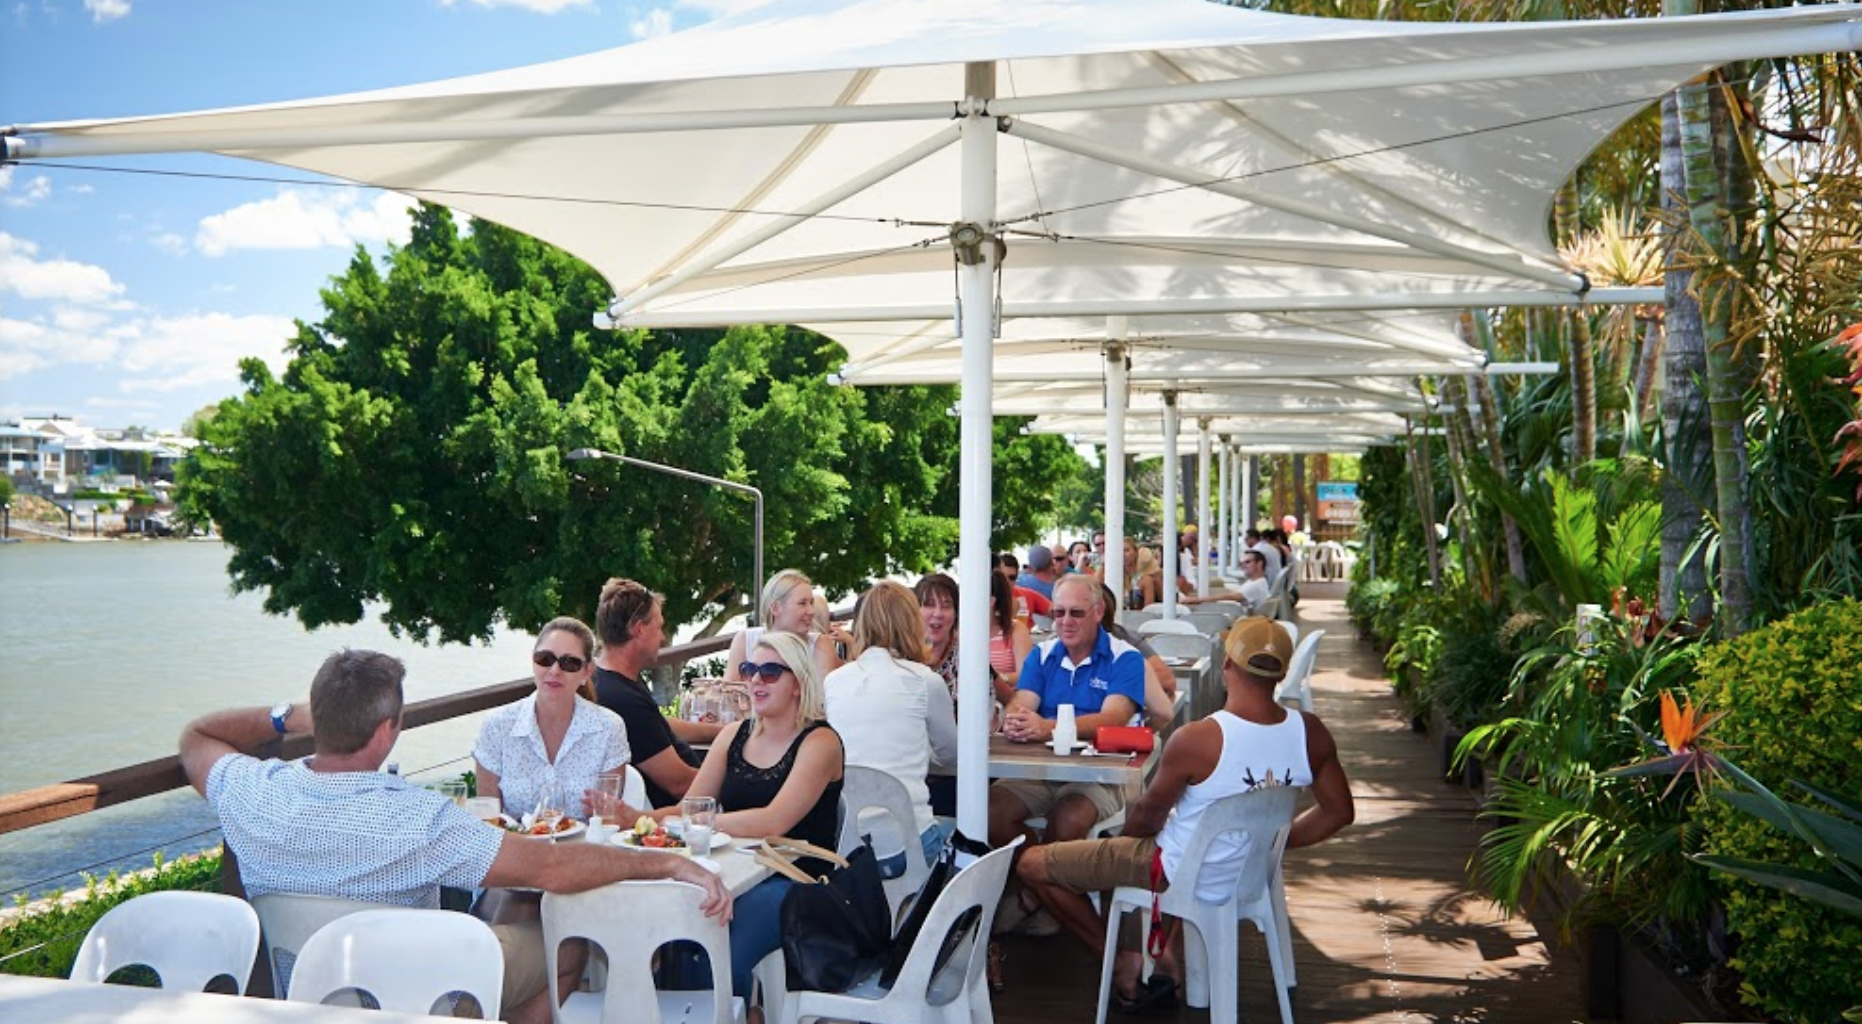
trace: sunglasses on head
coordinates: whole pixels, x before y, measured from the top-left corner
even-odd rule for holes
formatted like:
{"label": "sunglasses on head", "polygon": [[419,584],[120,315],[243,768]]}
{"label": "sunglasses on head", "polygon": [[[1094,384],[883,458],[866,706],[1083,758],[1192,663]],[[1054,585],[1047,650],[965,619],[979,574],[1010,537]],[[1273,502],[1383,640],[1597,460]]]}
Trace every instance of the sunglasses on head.
{"label": "sunglasses on head", "polygon": [[737,666],[740,676],[747,680],[754,676],[759,677],[766,682],[774,682],[784,673],[790,671],[790,667],[784,663],[778,662],[761,663],[746,661]]}
{"label": "sunglasses on head", "polygon": [[1052,607],[1051,612],[1054,619],[1062,619],[1073,618],[1086,619],[1090,614],[1090,610],[1086,608],[1072,608]]}
{"label": "sunglasses on head", "polygon": [[553,666],[560,666],[564,672],[573,674],[581,671],[588,665],[588,659],[572,655],[565,655],[559,656],[549,650],[538,650],[533,652],[532,661],[536,666],[547,669]]}

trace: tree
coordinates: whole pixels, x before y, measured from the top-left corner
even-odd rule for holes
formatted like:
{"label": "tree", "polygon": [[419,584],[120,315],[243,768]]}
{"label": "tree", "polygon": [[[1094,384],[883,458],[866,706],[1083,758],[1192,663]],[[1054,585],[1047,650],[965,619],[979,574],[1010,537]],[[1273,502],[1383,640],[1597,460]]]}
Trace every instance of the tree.
{"label": "tree", "polygon": [[[766,495],[766,571],[797,566],[832,594],[844,594],[878,575],[929,570],[955,551],[957,441],[950,387],[849,390],[826,382],[845,353],[818,334],[778,326],[670,333],[591,334],[587,317],[611,292],[586,264],[533,239],[482,221],[462,236],[446,209],[422,206],[407,247],[389,251],[381,267],[362,249],[322,294],[324,318],[298,327],[282,377],[255,360],[242,364],[243,391],[201,424],[204,442],[182,466],[179,497],[193,519],[215,521],[234,552],[228,567],[236,590],[264,590],[267,611],[294,614],[308,626],[357,621],[374,601],[391,629],[446,642],[486,637],[499,619],[529,630],[562,613],[590,618],[600,585],[610,575],[632,576],[667,594],[666,617],[674,625],[710,616],[710,630],[751,605],[752,505],[742,495],[610,462],[565,463],[564,452],[585,445],[757,485]],[[1028,466],[1055,463],[1043,439],[998,438],[998,523],[1037,523],[1052,513],[1051,483]]]}
{"label": "tree", "polygon": [[0,506],[9,505],[14,494],[14,487],[10,477],[4,476],[0,476]]}

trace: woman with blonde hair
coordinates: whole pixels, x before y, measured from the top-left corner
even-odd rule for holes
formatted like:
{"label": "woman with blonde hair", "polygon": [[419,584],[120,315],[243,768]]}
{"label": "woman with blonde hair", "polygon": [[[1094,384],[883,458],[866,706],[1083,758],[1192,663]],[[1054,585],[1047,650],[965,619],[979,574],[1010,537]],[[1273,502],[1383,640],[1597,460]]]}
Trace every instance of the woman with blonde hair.
{"label": "woman with blonde hair", "polygon": [[840,666],[841,660],[834,650],[835,635],[831,627],[825,631],[817,627],[817,597],[809,577],[796,569],[785,569],[772,576],[764,585],[758,604],[759,624],[742,629],[733,640],[727,659],[724,676],[727,681],[745,681],[737,670],[767,631],[788,632],[804,638],[813,651],[812,657],[820,677]]}
{"label": "woman with blonde hair", "polygon": [[[772,630],[763,633],[738,671],[750,685],[752,718],[723,727],[687,793],[687,797],[715,797],[719,806],[715,829],[739,836],[789,836],[832,850],[836,845],[844,760],[841,738],[827,722],[822,681],[815,668],[813,645],[804,636]],[[738,996],[749,998],[752,968],[765,956],[780,947],[779,917],[783,897],[794,883],[777,874],[736,899],[730,926],[733,989]],[[677,806],[656,811],[622,807],[623,823],[644,815],[660,820],[679,814]],[[825,866],[803,862],[801,866],[812,874],[824,873]]]}
{"label": "woman with blonde hair", "polygon": [[[933,767],[954,771],[957,741],[954,707],[942,679],[925,664],[927,653],[919,602],[911,590],[889,580],[876,585],[860,598],[854,623],[854,659],[829,675],[824,683],[828,719],[845,745],[847,763],[880,770],[900,780],[910,796],[927,865],[941,847],[943,836],[934,818],[926,776]],[[875,834],[875,851],[882,861],[882,873],[903,873],[904,837]]]}

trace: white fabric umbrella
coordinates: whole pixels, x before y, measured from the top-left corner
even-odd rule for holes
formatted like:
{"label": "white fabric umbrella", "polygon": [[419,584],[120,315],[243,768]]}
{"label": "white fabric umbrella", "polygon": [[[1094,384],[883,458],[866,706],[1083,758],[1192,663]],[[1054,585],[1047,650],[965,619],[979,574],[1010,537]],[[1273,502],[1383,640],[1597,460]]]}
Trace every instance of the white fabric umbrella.
{"label": "white fabric umbrella", "polygon": [[[592,263],[616,289],[615,322],[645,326],[778,321],[812,326],[949,319],[958,300],[964,394],[960,575],[974,581],[989,572],[991,351],[998,301],[1002,318],[1249,314],[1572,302],[1587,297],[1585,282],[1559,265],[1545,228],[1551,192],[1611,129],[1678,83],[1728,60],[1855,49],[1862,37],[1855,4],[1652,21],[1507,24],[1396,24],[1293,18],[1183,0],[780,0],[708,26],[577,59],[410,88],[194,114],[25,127],[4,141],[9,159],[206,150],[310,169],[437,200],[560,245]],[[982,830],[988,651],[978,642],[963,648],[960,824]],[[985,593],[964,590],[961,631],[985,637]],[[967,240],[955,271],[940,245],[948,233]],[[1125,370],[1108,368],[1108,388],[1122,394]],[[1001,229],[1011,255],[996,281]]]}

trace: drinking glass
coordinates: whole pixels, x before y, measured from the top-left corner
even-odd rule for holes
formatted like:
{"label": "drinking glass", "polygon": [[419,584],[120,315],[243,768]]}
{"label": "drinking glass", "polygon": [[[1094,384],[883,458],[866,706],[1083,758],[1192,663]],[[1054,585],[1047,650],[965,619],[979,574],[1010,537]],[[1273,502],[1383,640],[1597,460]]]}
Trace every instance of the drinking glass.
{"label": "drinking glass", "polygon": [[631,821],[624,823],[618,820],[621,799],[624,792],[626,775],[624,771],[601,773],[597,779],[595,788],[596,796],[590,805],[590,813],[601,816],[607,823],[617,825],[632,825]]}
{"label": "drinking glass", "polygon": [[457,806],[464,807],[467,796],[467,786],[463,779],[453,779],[440,782],[439,789],[440,793],[449,799]]}
{"label": "drinking glass", "polygon": [[687,797],[681,801],[681,814],[683,821],[684,840],[689,850],[696,856],[704,856],[710,851],[717,812],[717,801],[711,797]]}
{"label": "drinking glass", "polygon": [[554,781],[544,784],[539,791],[538,804],[534,813],[536,823],[548,823],[552,834],[555,830],[558,824],[566,815],[565,804],[560,787]]}

